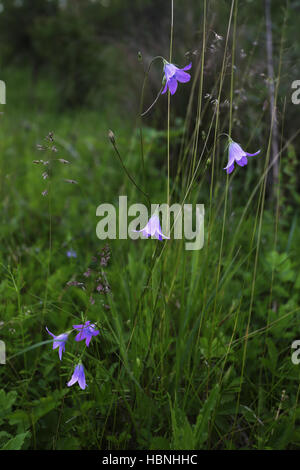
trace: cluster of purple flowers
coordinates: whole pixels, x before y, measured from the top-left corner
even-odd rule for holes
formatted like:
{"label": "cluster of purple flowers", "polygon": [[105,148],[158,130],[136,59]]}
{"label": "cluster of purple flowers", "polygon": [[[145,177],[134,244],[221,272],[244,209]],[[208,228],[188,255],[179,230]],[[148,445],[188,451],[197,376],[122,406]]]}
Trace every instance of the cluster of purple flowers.
{"label": "cluster of purple flowers", "polygon": [[[90,300],[91,304],[95,303],[93,292],[95,292],[107,294],[111,290],[102,267],[106,267],[110,258],[110,251],[107,245],[99,255],[99,257],[93,258],[93,263],[97,265],[89,267],[83,274],[84,278],[84,282],[79,282],[75,280],[69,281],[67,285],[79,287],[84,290],[88,289],[85,284],[89,282],[91,295]],[[192,63],[180,68],[173,64],[163,60],[164,66],[164,73],[161,94],[165,94],[168,90],[172,96],[176,93],[178,87],[178,83],[186,83],[190,81],[191,77],[187,71],[191,69]],[[228,163],[225,169],[228,175],[233,172],[235,163],[242,167],[247,165],[249,157],[260,154],[260,150],[252,154],[244,151],[240,145],[232,140],[229,135],[229,148]],[[161,240],[170,238],[164,235],[162,231],[158,214],[154,213],[149,220],[145,227],[135,231],[140,232],[147,238],[152,237]],[[72,325],[77,334],[74,341],[85,341],[86,346],[89,347],[92,337],[100,334],[95,325],[88,320],[84,324]],[[81,360],[76,364],[72,377],[67,384],[69,387],[78,382],[79,386],[83,391],[86,387],[86,383],[84,367]],[[47,333],[53,337],[53,349],[58,349],[59,358],[62,360],[62,355],[65,351],[65,346],[69,336],[70,332],[63,333],[56,336],[46,327]],[[46,139],[48,146],[38,145],[38,150],[51,150],[51,152],[57,152],[54,142],[53,133],[49,133]],[[71,249],[67,253],[68,258],[77,258],[77,253]],[[114,145],[115,141],[114,134],[110,130],[109,135],[110,140]],[[49,165],[49,161],[37,160],[34,163]],[[44,180],[49,179],[49,171],[45,171],[42,175]],[[70,162],[63,159],[57,159],[62,163],[66,164]],[[77,184],[75,180],[65,180],[66,182]],[[46,190],[41,194],[46,195],[48,191]],[[100,267],[98,263],[100,257]]]}
{"label": "cluster of purple flowers", "polygon": [[[96,329],[96,325],[90,322],[91,321],[87,321],[83,324],[73,325],[73,329],[77,332],[75,339],[77,342],[85,340],[86,346],[89,347],[91,340],[93,336],[97,336],[100,332]],[[85,376],[84,367],[81,361],[75,366],[75,368],[71,380],[66,384],[70,387],[77,382],[83,391],[86,387],[86,383]],[[62,353],[65,352],[65,346],[69,336],[70,332],[63,333],[57,336],[50,332],[46,326],[47,333],[53,337],[53,349],[58,349],[59,357],[62,361]]]}
{"label": "cluster of purple flowers", "polygon": [[[182,83],[186,83],[190,81],[191,77],[186,71],[191,69],[193,63],[190,63],[181,69],[175,65],[164,60],[164,72],[163,83],[164,87],[161,93],[162,94],[166,93],[168,89],[170,93],[173,96],[177,90],[178,82]],[[233,172],[235,163],[240,166],[246,166],[248,163],[248,157],[254,156],[259,154],[260,150],[254,153],[245,152],[240,145],[232,140],[229,135],[229,153],[227,166],[224,168],[228,174]],[[153,237],[159,240],[170,239],[162,233],[159,217],[157,214],[153,214],[144,228],[135,232],[141,232],[146,238]]]}

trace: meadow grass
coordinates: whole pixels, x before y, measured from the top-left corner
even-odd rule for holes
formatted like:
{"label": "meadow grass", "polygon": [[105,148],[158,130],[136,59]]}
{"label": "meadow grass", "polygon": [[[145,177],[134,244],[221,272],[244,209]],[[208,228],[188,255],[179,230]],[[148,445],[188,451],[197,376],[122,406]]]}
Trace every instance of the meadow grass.
{"label": "meadow grass", "polygon": [[[233,108],[234,90],[244,85],[245,75],[235,73],[234,61],[238,23],[238,2],[231,2],[220,70],[214,86],[216,100],[203,100],[204,70],[209,27],[205,0],[203,4],[201,60],[195,70],[185,119],[178,122],[172,114],[172,98],[160,99],[154,106],[165,106],[165,128],[159,130],[147,124],[148,115],[136,124],[114,111],[95,112],[87,110],[60,113],[44,109],[43,100],[52,103],[46,83],[40,85],[41,94],[32,110],[18,104],[1,117],[0,137],[1,193],[1,314],[0,337],[7,345],[7,364],[0,367],[1,386],[0,397],[0,447],[8,449],[299,449],[299,367],[291,362],[291,344],[298,336],[300,317],[299,297],[300,233],[296,212],[290,209],[287,200],[295,189],[285,187],[284,171],[290,171],[296,135],[284,140],[284,124],[281,129],[280,180],[274,192],[267,184],[271,155],[272,122],[267,132],[260,125],[260,114],[249,132],[238,131],[247,140],[243,146],[253,152],[262,147],[262,154],[249,162],[249,168],[237,168],[230,176],[223,169],[227,162],[227,133],[234,136],[239,111]],[[141,202],[141,194],[124,171],[107,135],[109,127],[113,129],[118,150],[128,173],[146,190],[152,202],[204,203],[205,207],[205,240],[203,250],[185,251],[185,240],[99,240],[96,236],[96,208],[102,201],[117,205],[119,195],[126,194],[130,203]],[[57,335],[88,319],[95,323],[100,332],[88,349],[74,342],[67,346],[61,363],[45,327]],[[37,144],[44,144],[49,131],[53,131],[58,158],[69,160],[70,164],[53,164],[48,196],[41,195],[48,183],[40,177],[45,168],[32,161],[50,158],[57,154],[37,150]],[[93,257],[100,254],[108,243],[110,252],[108,264],[93,266],[108,292],[97,293],[91,279],[86,282],[86,289],[66,285],[70,281],[82,281]],[[82,392],[77,385],[67,388],[76,361],[82,355],[88,387]],[[170,61],[174,52],[173,24],[171,20]],[[230,105],[223,111],[224,87]],[[67,250],[75,250],[77,258],[68,258]],[[79,184],[67,184],[66,179],[73,180]]]}

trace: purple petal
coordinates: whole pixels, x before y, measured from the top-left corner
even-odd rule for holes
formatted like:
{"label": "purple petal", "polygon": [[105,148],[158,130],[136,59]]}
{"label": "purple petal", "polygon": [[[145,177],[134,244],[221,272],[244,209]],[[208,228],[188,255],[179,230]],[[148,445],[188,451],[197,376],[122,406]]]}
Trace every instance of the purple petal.
{"label": "purple petal", "polygon": [[62,359],[62,354],[65,350],[65,346],[63,345],[62,344],[59,348],[59,357],[61,361]]}
{"label": "purple petal", "polygon": [[53,349],[59,348],[62,344],[62,342],[60,341],[54,340],[53,343]]}
{"label": "purple petal", "polygon": [[187,71],[185,70],[190,70],[192,66],[192,62],[190,63],[180,70]]}
{"label": "purple petal", "polygon": [[170,239],[170,237],[165,236],[162,232],[162,230],[158,230],[157,233],[159,234],[160,238],[158,239],[162,240],[163,238],[166,239]]}
{"label": "purple petal", "polygon": [[235,142],[232,141],[229,146],[229,161],[228,166],[232,165],[231,164],[231,160],[240,160],[243,156],[247,155],[246,154],[239,144]]}
{"label": "purple petal", "polygon": [[261,150],[258,150],[258,151],[252,154],[250,153],[245,152],[246,155],[249,156],[254,156],[260,153]]}
{"label": "purple petal", "polygon": [[80,331],[76,337],[75,336],[75,341],[78,341],[76,342],[84,340],[86,337],[86,333],[82,331],[81,332]]}
{"label": "purple petal", "polygon": [[231,174],[234,168],[234,162],[232,165],[227,168],[226,167],[227,174]]}
{"label": "purple petal", "polygon": [[173,76],[168,82],[169,92],[170,90],[171,95],[174,95],[177,89],[178,83],[177,85],[177,81]]}
{"label": "purple petal", "polygon": [[46,326],[46,330],[50,336],[51,335],[54,339],[55,337],[55,335],[49,331],[49,330]]}
{"label": "purple petal", "polygon": [[143,235],[148,238],[150,235],[151,237],[151,233],[148,232],[148,230],[144,229],[143,228],[142,233]]}
{"label": "purple petal", "polygon": [[188,82],[191,78],[190,74],[187,73],[180,69],[176,71],[175,77],[180,83],[184,83]]}
{"label": "purple petal", "polygon": [[77,382],[78,378],[78,366],[76,366],[71,379],[67,384],[68,387],[69,385],[69,387],[73,385],[73,384]]}
{"label": "purple petal", "polygon": [[236,161],[238,165],[242,167],[246,165],[247,165],[248,161],[246,156],[243,156],[241,159]]}
{"label": "purple petal", "polygon": [[166,82],[165,86],[162,92],[160,93],[162,94],[166,93],[168,85],[168,82]]}
{"label": "purple petal", "polygon": [[77,378],[74,377],[74,373],[71,379],[67,384],[68,387],[72,386],[73,384],[77,382]]}
{"label": "purple petal", "polygon": [[84,390],[86,387],[86,383],[84,369],[82,364],[80,367],[80,369],[78,375],[78,382],[81,389]]}
{"label": "purple petal", "polygon": [[172,64],[169,64],[169,63],[165,65],[164,70],[165,76],[168,82],[172,77],[173,77],[178,69],[177,68],[177,67]]}

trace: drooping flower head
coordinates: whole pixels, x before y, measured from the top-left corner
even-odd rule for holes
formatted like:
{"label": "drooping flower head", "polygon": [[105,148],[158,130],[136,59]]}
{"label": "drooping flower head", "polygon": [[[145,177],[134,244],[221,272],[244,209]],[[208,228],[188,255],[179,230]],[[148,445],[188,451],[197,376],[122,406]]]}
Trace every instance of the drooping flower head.
{"label": "drooping flower head", "polygon": [[77,382],[82,390],[84,390],[85,389],[87,385],[86,384],[85,374],[83,365],[80,361],[79,365],[78,363],[75,368],[71,379],[67,384],[68,388]]}
{"label": "drooping flower head", "polygon": [[169,237],[165,236],[162,232],[162,230],[160,224],[159,216],[155,213],[154,213],[144,228],[140,230],[135,230],[135,232],[142,232],[142,233],[145,237],[149,238],[150,236],[158,239],[159,240],[166,239],[170,239]]}
{"label": "drooping flower head", "polygon": [[90,324],[90,321],[88,321],[84,324],[78,325],[73,325],[73,328],[79,331],[75,339],[77,341],[86,340],[86,346],[88,347],[91,340],[93,336],[97,336],[99,333],[99,331],[94,329],[96,328],[95,324]]}
{"label": "drooping flower head", "polygon": [[165,61],[164,70],[165,77],[166,83],[164,88],[162,94],[166,93],[168,88],[172,96],[177,91],[178,82],[185,83],[189,81],[192,76],[185,71],[191,69],[192,63],[188,64],[188,65],[181,69],[172,64]]}
{"label": "drooping flower head", "polygon": [[49,335],[50,335],[54,338],[53,341],[53,349],[59,348],[59,357],[61,361],[62,359],[62,354],[65,350],[65,344],[68,338],[68,333],[64,333],[57,336],[50,332],[48,328],[46,326],[46,329]]}
{"label": "drooping flower head", "polygon": [[252,156],[258,155],[260,152],[260,150],[252,154],[244,151],[239,144],[230,139],[229,147],[228,162],[227,166],[224,168],[229,175],[234,169],[234,165],[235,161],[239,166],[246,166],[248,162],[248,161],[247,157]]}

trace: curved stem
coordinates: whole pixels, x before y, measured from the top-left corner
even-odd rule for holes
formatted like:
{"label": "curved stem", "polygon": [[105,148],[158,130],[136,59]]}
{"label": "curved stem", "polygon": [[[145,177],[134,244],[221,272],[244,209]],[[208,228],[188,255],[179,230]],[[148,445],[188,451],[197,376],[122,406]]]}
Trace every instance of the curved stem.
{"label": "curved stem", "polygon": [[143,117],[151,110],[158,100],[162,92],[163,88],[163,86],[162,86],[157,96],[153,102],[147,110],[140,115],[142,117]]}
{"label": "curved stem", "polygon": [[150,206],[151,206],[151,202],[148,195],[139,187],[133,178],[128,171],[124,164],[121,156],[119,152],[115,143],[116,142],[111,141],[111,142],[118,157],[122,167],[126,174],[130,180],[134,185],[146,198]]}

